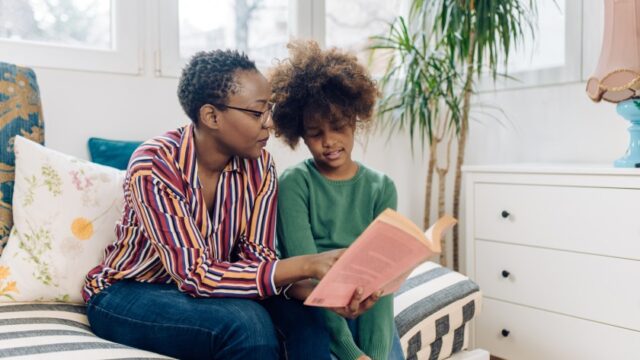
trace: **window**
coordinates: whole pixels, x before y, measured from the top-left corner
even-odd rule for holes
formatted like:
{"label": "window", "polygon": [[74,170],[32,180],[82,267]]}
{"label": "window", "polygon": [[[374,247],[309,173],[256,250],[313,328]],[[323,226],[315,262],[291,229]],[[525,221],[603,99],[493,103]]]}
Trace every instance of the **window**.
{"label": "window", "polygon": [[[286,44],[289,38],[288,26],[289,14],[289,0],[224,0],[204,2],[197,0],[181,0],[172,4],[164,4],[161,9],[167,22],[172,17],[178,17],[177,29],[162,26],[166,30],[161,30],[161,48],[162,52],[160,73],[164,75],[177,76],[180,69],[191,56],[198,51],[207,50],[233,48],[246,52],[260,67],[267,67],[272,64],[273,59],[283,58],[287,56]],[[175,30],[178,36],[171,36]]]}
{"label": "window", "polygon": [[[566,7],[565,0],[539,0],[538,21],[535,38],[531,39],[527,37],[526,47],[521,47],[512,53],[509,62],[509,71],[514,73],[528,71],[534,71],[563,66],[566,60],[565,51],[565,47],[566,37],[557,34],[566,34],[566,25],[565,21]],[[527,32],[526,36],[531,36]]]}
{"label": "window", "polygon": [[357,54],[362,63],[370,64],[372,73],[381,74],[384,70],[388,59],[383,56],[370,59],[370,53],[366,50],[370,44],[369,37],[382,34],[389,28],[389,24],[398,16],[403,14],[402,7],[408,2],[401,0],[377,0],[373,1],[365,0],[326,0],[326,31],[325,38],[327,47],[333,46],[352,51]]}
{"label": "window", "polygon": [[131,73],[139,72],[136,18],[138,14],[138,2],[129,0],[0,0],[0,50],[2,60],[30,66],[34,66]]}
{"label": "window", "polygon": [[[530,33],[526,31],[524,44],[517,44],[517,48],[510,55],[508,66],[508,75],[516,79],[499,79],[495,85],[487,76],[480,84],[480,90],[487,90],[526,87],[580,81],[582,75],[581,65],[582,43],[581,34],[582,2],[565,0],[537,0],[538,16],[537,25],[534,29],[536,36],[532,38]],[[504,67],[498,71],[504,73]]]}
{"label": "window", "polygon": [[287,0],[227,0],[211,2],[204,2],[196,0],[181,0],[179,6],[180,58],[187,59],[197,51],[205,49],[234,48],[248,53],[250,57],[260,64],[268,64],[272,59],[286,55],[285,45],[288,41],[287,24],[288,15],[287,10]]}
{"label": "window", "polygon": [[111,3],[107,1],[93,0],[87,1],[77,0],[59,1],[35,0],[22,1],[14,0],[0,0],[0,38],[16,41],[28,41],[59,45],[78,47],[96,48],[106,50],[112,49],[113,40],[111,35]]}
{"label": "window", "polygon": [[[274,61],[288,57],[286,45],[290,38],[313,38],[323,46],[335,46],[355,51],[363,62],[368,62],[368,37],[384,32],[408,0],[344,0],[219,0],[213,1],[179,0],[0,0],[0,50],[2,60],[28,66],[137,74],[142,74],[146,63],[151,65],[156,76],[176,77],[189,57],[198,51],[225,48],[234,48],[245,52],[263,69],[273,65]],[[372,64],[382,69],[385,62],[378,58],[379,65]],[[145,61],[146,54],[151,60]]]}
{"label": "window", "polygon": [[[288,54],[286,44],[290,38],[315,39],[322,46],[335,46],[352,50],[358,54],[361,60],[366,63],[369,55],[366,50],[369,36],[376,35],[387,29],[387,24],[400,14],[401,5],[406,4],[407,0],[371,0],[222,0],[207,2],[192,0],[164,0],[160,5],[160,45],[157,56],[158,61],[156,73],[163,76],[177,76],[187,59],[197,51],[224,48],[235,48],[247,52],[260,68],[267,68],[273,64],[274,60],[286,58]],[[382,70],[385,64],[380,58],[379,65],[373,64]]]}
{"label": "window", "polygon": [[401,14],[399,9],[403,2],[402,0],[376,0],[372,1],[368,0],[326,0],[326,45],[347,49],[362,54],[369,44],[368,38],[373,35],[377,35],[383,32],[388,28],[388,24]]}

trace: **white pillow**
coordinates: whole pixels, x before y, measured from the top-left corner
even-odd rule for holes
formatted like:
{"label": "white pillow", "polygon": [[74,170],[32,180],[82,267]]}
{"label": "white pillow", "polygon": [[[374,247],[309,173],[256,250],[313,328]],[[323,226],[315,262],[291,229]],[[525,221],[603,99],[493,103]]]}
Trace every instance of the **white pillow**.
{"label": "white pillow", "polygon": [[13,204],[14,225],[7,244],[0,258],[0,301],[49,301],[82,302],[81,291],[87,272],[99,263],[102,258],[105,247],[115,240],[115,225],[119,218],[123,207],[123,187],[124,171],[92,163],[48,149],[18,135],[15,139],[15,151],[16,159]]}

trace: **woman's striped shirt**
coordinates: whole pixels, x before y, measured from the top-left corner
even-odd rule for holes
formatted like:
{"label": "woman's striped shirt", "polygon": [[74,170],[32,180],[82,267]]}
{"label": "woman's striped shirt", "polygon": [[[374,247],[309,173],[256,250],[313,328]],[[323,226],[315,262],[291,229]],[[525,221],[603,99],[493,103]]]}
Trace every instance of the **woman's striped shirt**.
{"label": "woman's striped shirt", "polygon": [[271,154],[263,150],[259,159],[232,158],[220,175],[212,213],[208,213],[197,174],[197,165],[192,124],[145,142],[132,154],[124,184],[125,205],[122,218],[116,225],[117,240],[106,248],[103,261],[88,273],[83,293],[84,301],[117,281],[126,279],[154,283],[175,283],[180,290],[195,297],[236,297],[259,298],[278,293],[273,281],[274,270],[277,263],[275,252],[275,216],[277,192],[277,178]]}

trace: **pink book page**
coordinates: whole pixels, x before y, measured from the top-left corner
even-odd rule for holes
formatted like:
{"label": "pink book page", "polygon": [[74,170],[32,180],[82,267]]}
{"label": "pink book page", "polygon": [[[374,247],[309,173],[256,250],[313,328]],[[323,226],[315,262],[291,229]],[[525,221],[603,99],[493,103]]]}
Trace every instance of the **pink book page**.
{"label": "pink book page", "polygon": [[436,253],[440,252],[441,235],[458,222],[452,216],[443,216],[424,233],[408,219],[392,210],[386,210],[376,219],[348,249],[324,277],[305,301],[305,305],[325,307],[342,307],[348,304],[358,286],[363,287],[363,299],[369,296],[379,289],[383,289],[383,296],[397,290],[410,274],[415,267]]}
{"label": "pink book page", "polygon": [[406,232],[395,226],[382,221],[378,221],[369,226],[365,231],[348,249],[325,276],[305,301],[305,305],[328,307],[342,307],[348,305],[358,285],[363,288],[363,298],[366,298],[395,278],[413,268],[432,254],[425,244]]}
{"label": "pink book page", "polygon": [[[447,231],[458,222],[451,216],[446,215],[442,217],[435,223],[424,233],[431,255],[436,254],[441,252],[441,238],[443,233]],[[413,267],[384,286],[383,290],[383,294],[393,293],[399,289],[415,267]]]}
{"label": "pink book page", "polygon": [[425,237],[429,242],[429,246],[434,252],[439,253],[441,252],[441,239],[444,233],[453,227],[457,222],[457,220],[451,216],[447,215],[444,215],[433,224],[430,228],[425,231]]}

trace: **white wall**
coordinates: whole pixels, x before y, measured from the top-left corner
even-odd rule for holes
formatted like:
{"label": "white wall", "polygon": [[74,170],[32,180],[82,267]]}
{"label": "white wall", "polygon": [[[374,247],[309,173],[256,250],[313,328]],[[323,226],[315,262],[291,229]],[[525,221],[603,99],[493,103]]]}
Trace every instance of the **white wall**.
{"label": "white wall", "polygon": [[521,162],[593,162],[610,164],[615,159],[623,155],[628,143],[628,134],[625,129],[629,124],[616,114],[615,106],[608,103],[593,103],[586,95],[584,82],[560,85],[482,94],[476,98],[477,102],[494,104],[500,106],[508,118],[506,126],[501,128],[494,120],[483,117],[483,122],[473,122],[467,162],[471,164]]}
{"label": "white wall", "polygon": [[47,146],[73,155],[88,158],[88,153],[86,143],[88,138],[94,136],[127,140],[142,140],[183,124],[187,118],[183,115],[175,94],[177,83],[177,79],[142,77],[100,73],[43,69],[35,69],[40,87],[45,123],[45,140]]}

